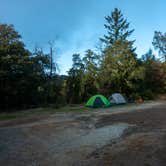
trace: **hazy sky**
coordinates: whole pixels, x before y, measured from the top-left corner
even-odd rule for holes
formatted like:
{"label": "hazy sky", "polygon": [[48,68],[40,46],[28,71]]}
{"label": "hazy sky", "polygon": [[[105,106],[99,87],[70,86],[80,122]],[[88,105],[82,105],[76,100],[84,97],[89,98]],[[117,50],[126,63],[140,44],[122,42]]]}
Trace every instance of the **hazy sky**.
{"label": "hazy sky", "polygon": [[55,55],[54,59],[58,61],[62,73],[64,73],[71,67],[72,61],[71,61],[73,53],[79,53],[83,54],[86,49],[96,47],[100,37],[106,32],[103,26],[105,22],[104,17],[110,14],[115,7],[119,8],[130,23],[131,27],[135,29],[135,31],[131,37],[132,39],[136,39],[135,45],[137,48],[136,52],[140,55],[144,54],[150,47],[152,48],[151,42],[152,42],[154,31],[159,30],[166,33],[166,23],[165,14],[166,0],[0,0],[0,23],[14,24],[15,28],[22,36],[27,48],[32,50],[36,45],[43,48],[47,52],[49,47],[48,41],[56,39],[55,44],[56,44]]}

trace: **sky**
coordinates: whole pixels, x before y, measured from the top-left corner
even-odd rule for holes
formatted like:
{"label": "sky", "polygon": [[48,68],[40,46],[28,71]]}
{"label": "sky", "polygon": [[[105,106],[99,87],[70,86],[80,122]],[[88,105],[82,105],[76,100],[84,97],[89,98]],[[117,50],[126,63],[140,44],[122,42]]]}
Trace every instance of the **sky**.
{"label": "sky", "polygon": [[32,51],[34,50],[35,46],[43,48],[45,52],[49,52],[49,41],[54,41],[54,60],[59,64],[60,74],[66,74],[72,64],[72,54],[79,53],[83,56],[87,49],[91,49],[96,50],[99,43],[99,38],[106,34],[106,31],[104,27],[105,21],[104,17],[111,14],[115,7],[119,8],[122,12],[124,16],[130,23],[130,28],[135,30],[130,39],[136,39],[134,46],[137,48],[136,53],[140,56],[146,53],[149,48],[153,48],[152,41],[155,30],[163,32],[166,32],[165,10],[166,2],[165,0],[0,0],[0,23],[13,24],[16,30],[22,35],[22,39],[28,49]]}

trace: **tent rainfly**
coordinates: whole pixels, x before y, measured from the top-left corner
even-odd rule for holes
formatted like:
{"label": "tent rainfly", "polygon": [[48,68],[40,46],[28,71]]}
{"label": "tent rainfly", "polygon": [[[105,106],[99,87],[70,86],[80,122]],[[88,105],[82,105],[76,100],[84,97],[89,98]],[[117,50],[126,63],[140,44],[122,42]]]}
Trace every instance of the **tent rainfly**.
{"label": "tent rainfly", "polygon": [[102,107],[106,107],[110,106],[110,103],[108,99],[107,101],[107,98],[102,95],[97,95],[93,96],[87,101],[86,106],[89,107],[97,108]]}
{"label": "tent rainfly", "polygon": [[117,93],[115,93],[111,95],[109,99],[110,103],[113,104],[125,104],[126,102],[125,98],[121,95],[123,94]]}

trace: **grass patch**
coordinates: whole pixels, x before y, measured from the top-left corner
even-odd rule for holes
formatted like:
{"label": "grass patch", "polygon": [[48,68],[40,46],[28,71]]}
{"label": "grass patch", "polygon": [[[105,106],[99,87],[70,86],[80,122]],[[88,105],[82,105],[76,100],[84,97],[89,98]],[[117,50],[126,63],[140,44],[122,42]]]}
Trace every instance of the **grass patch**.
{"label": "grass patch", "polygon": [[11,114],[0,114],[0,121],[3,120],[7,120],[14,119],[18,116]]}
{"label": "grass patch", "polygon": [[26,117],[31,116],[43,115],[46,114],[46,115],[51,114],[58,112],[81,112],[89,110],[84,106],[82,105],[71,105],[73,106],[68,106],[57,108],[50,107],[44,108],[39,108],[23,110],[9,113],[0,113],[0,121],[13,119]]}
{"label": "grass patch", "polygon": [[103,108],[89,108],[84,106],[86,105],[68,105],[63,107],[57,108],[52,107],[42,108],[38,108],[30,109],[19,111],[8,113],[0,113],[0,121],[16,119],[17,118],[22,118],[30,116],[45,115],[43,114],[47,115],[52,114],[58,112],[81,112],[94,111],[99,111],[104,109],[105,110],[113,108],[116,109],[114,108],[126,107],[136,105],[140,105],[136,103],[126,103],[128,104],[118,105],[114,105],[109,107]]}

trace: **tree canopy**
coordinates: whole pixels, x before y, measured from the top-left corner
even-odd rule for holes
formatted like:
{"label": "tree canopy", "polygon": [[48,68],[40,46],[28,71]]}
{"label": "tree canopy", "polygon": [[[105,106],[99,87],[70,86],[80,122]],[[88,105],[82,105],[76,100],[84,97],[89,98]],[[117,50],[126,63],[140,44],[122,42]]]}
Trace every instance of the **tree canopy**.
{"label": "tree canopy", "polygon": [[106,95],[108,97],[114,92],[119,92],[123,94],[128,98],[136,99],[140,97],[147,99],[152,99],[157,93],[166,93],[166,34],[159,31],[154,31],[153,44],[154,48],[159,51],[160,59],[153,53],[152,49],[150,49],[142,56],[136,54],[136,49],[134,45],[135,39],[132,39],[132,34],[135,30],[130,28],[130,24],[119,9],[115,8],[110,15],[105,17],[105,25],[106,33],[100,40],[104,45],[103,49],[99,52],[90,49],[86,50],[84,56],[74,52],[72,59],[73,63],[66,76],[58,75],[54,69],[57,68],[53,60],[52,52],[45,54],[42,49],[36,48],[34,52],[27,50],[21,36],[15,29],[13,25],[4,24],[0,24],[0,110],[8,110],[25,108],[43,106],[54,105],[58,106],[70,103],[75,104],[84,102],[93,95],[99,93]]}

